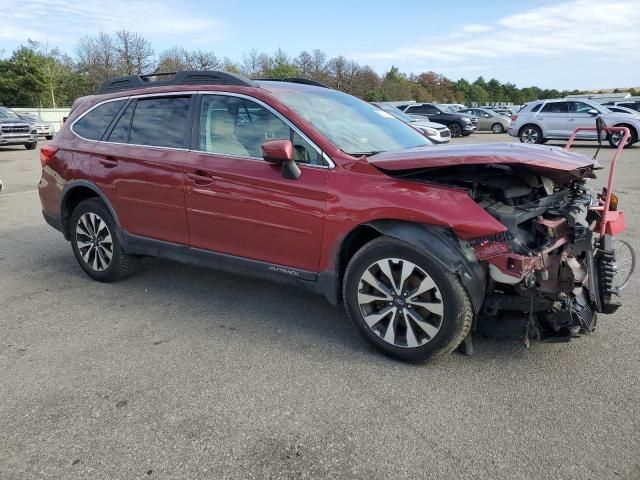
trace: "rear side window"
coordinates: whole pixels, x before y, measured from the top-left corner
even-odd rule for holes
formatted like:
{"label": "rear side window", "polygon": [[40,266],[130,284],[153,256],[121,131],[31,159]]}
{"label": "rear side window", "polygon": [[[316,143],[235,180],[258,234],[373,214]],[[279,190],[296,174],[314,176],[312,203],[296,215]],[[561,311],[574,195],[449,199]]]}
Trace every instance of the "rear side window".
{"label": "rear side window", "polygon": [[567,113],[567,102],[551,102],[546,104],[545,105],[541,110],[542,112],[551,113]]}
{"label": "rear side window", "polygon": [[189,95],[183,97],[149,98],[137,99],[129,135],[129,144],[179,148],[184,148],[189,124],[188,117],[191,99]]}
{"label": "rear side window", "polygon": [[535,105],[531,110],[531,112],[538,112],[540,109],[542,105],[542,103],[539,103]]}
{"label": "rear side window", "polygon": [[126,100],[119,100],[108,102],[98,106],[90,111],[76,122],[73,126],[72,129],[76,134],[84,138],[92,140],[100,140],[105,131],[124,104]]}
{"label": "rear side window", "polygon": [[129,143],[130,129],[134,111],[135,107],[135,101],[130,103],[119,119],[108,137],[107,141],[111,142],[124,143]]}

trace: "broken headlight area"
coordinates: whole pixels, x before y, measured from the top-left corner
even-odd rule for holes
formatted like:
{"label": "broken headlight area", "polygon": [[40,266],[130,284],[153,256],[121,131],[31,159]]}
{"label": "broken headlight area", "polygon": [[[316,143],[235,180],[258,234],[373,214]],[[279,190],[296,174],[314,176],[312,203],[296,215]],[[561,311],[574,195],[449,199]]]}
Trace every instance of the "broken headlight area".
{"label": "broken headlight area", "polygon": [[564,341],[595,328],[597,313],[613,313],[619,306],[614,279],[616,272],[616,255],[611,234],[598,235],[601,214],[599,198],[586,186],[584,178],[569,178],[559,183],[521,166],[495,165],[475,165],[442,170],[429,175],[429,180],[468,189],[470,195],[483,209],[506,227],[504,232],[470,241],[477,258],[488,270],[485,302],[477,317],[476,330],[493,336],[559,341]]}

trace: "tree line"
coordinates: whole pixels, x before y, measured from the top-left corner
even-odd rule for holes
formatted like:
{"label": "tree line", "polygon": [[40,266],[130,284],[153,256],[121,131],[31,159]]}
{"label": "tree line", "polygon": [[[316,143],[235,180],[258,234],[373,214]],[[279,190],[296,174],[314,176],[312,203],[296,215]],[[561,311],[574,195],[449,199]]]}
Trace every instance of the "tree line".
{"label": "tree line", "polygon": [[454,81],[443,75],[431,71],[418,74],[404,74],[396,66],[381,75],[367,65],[362,65],[341,55],[329,58],[322,50],[304,51],[293,57],[280,48],[273,54],[252,50],[237,60],[219,56],[209,50],[189,50],[177,45],[156,54],[150,42],[135,32],[121,30],[112,34],[103,32],[95,36],[86,36],[79,39],[72,55],[42,43],[30,40],[5,59],[0,51],[0,104],[10,106],[69,107],[75,98],[93,93],[102,81],[113,76],[159,73],[186,70],[221,70],[243,74],[251,78],[276,78],[299,77],[313,80],[370,101],[408,100],[463,103],[510,102],[517,105],[531,100],[560,97],[581,92],[532,87],[520,88],[511,83],[502,83],[495,79],[486,80],[481,76],[472,82],[465,79]]}

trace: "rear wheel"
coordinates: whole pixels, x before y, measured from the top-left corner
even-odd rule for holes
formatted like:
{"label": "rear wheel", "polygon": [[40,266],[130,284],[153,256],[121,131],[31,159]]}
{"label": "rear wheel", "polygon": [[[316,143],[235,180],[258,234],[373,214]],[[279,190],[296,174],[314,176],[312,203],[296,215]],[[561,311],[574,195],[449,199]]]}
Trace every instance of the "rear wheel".
{"label": "rear wheel", "polygon": [[460,344],[469,332],[473,318],[473,312],[469,298],[457,276],[445,270],[436,262],[407,243],[390,237],[381,237],[370,242],[354,255],[347,268],[343,288],[343,295],[348,315],[359,332],[379,350],[400,360],[421,361],[450,353]]}
{"label": "rear wheel", "polygon": [[498,123],[496,123],[492,125],[491,130],[493,133],[500,134],[504,132],[504,128],[502,124]]}
{"label": "rear wheel", "polygon": [[82,202],[74,209],[69,225],[71,242],[74,254],[79,264],[88,275],[95,280],[103,282],[112,282],[125,278],[132,274],[137,264],[137,257],[125,254],[116,234],[117,226],[106,206],[99,199],[92,198]]}
{"label": "rear wheel", "polygon": [[462,134],[462,129],[459,124],[455,123],[452,123],[448,125],[448,127],[451,133],[451,137],[460,137]]}
{"label": "rear wheel", "polygon": [[542,143],[543,139],[541,130],[537,126],[533,125],[525,125],[520,132],[519,136],[521,143],[534,144],[538,144]]}

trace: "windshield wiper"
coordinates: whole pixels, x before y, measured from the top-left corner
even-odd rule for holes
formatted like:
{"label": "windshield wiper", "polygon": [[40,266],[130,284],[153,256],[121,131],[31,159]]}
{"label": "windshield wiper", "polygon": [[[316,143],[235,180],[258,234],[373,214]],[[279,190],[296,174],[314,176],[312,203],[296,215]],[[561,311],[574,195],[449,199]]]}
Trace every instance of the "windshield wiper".
{"label": "windshield wiper", "polygon": [[368,152],[344,152],[347,153],[349,155],[357,157],[358,156],[367,156],[367,157],[375,155],[384,152],[382,151],[370,151]]}

